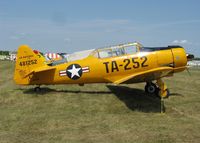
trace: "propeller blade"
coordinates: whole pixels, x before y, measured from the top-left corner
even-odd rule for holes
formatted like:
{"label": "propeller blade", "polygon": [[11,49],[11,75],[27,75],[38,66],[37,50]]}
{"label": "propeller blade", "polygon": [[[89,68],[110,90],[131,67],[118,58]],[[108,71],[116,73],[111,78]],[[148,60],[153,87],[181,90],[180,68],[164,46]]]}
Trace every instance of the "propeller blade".
{"label": "propeller blade", "polygon": [[189,70],[189,67],[186,68],[186,69],[188,73],[189,76],[191,76],[191,74]]}

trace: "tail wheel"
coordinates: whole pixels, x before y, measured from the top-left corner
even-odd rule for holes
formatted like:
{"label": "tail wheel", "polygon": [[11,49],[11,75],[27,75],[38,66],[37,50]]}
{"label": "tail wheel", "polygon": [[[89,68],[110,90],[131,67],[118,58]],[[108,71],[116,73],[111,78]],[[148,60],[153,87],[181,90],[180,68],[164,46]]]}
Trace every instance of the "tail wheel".
{"label": "tail wheel", "polygon": [[34,90],[36,92],[40,92],[41,90],[42,89],[38,86],[39,87],[35,87]]}
{"label": "tail wheel", "polygon": [[156,84],[152,83],[147,83],[145,86],[145,92],[151,94],[157,94],[158,90],[158,86],[157,88]]}

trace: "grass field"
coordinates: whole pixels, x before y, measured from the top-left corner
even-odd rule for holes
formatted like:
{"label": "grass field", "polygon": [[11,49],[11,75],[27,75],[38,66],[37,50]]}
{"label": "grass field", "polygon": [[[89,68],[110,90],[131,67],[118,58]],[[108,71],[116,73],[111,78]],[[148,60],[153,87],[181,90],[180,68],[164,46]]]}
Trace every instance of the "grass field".
{"label": "grass field", "polygon": [[6,61],[0,61],[0,143],[64,143],[68,142],[73,143],[79,142],[90,143],[94,142],[105,143],[109,142],[120,143],[126,142],[151,143],[172,143],[176,142],[181,143],[200,143],[200,69],[192,69],[190,77],[187,72],[183,72],[165,80],[171,92],[170,98],[165,100],[166,114],[160,114],[160,100],[154,97],[146,95],[143,90],[144,84],[138,84],[114,86],[110,84],[94,84],[81,87],[77,85],[67,85],[43,86],[42,92],[37,94],[33,92],[33,86],[25,87],[15,85],[13,79],[14,63]]}

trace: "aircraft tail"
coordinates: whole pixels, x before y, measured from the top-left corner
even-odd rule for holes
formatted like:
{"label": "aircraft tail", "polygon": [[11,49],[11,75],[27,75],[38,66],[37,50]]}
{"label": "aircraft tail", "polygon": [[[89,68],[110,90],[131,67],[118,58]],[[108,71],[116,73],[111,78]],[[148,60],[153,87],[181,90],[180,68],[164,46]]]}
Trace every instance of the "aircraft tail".
{"label": "aircraft tail", "polygon": [[30,74],[33,70],[33,69],[46,65],[45,63],[45,59],[40,53],[40,52],[33,50],[27,45],[22,45],[18,48],[16,61],[15,68],[14,79],[17,84],[19,84],[24,85],[29,84],[29,76],[26,75]]}

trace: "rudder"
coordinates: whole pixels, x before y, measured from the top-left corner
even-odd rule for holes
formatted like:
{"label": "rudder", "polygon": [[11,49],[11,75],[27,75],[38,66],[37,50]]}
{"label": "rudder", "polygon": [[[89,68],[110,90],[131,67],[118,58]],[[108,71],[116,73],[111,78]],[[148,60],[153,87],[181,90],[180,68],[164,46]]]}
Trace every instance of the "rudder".
{"label": "rudder", "polygon": [[16,61],[15,68],[14,79],[17,84],[21,84],[24,85],[29,84],[29,77],[25,77],[35,68],[37,68],[45,65],[45,59],[38,51],[34,51],[27,45],[22,45],[18,48]]}

